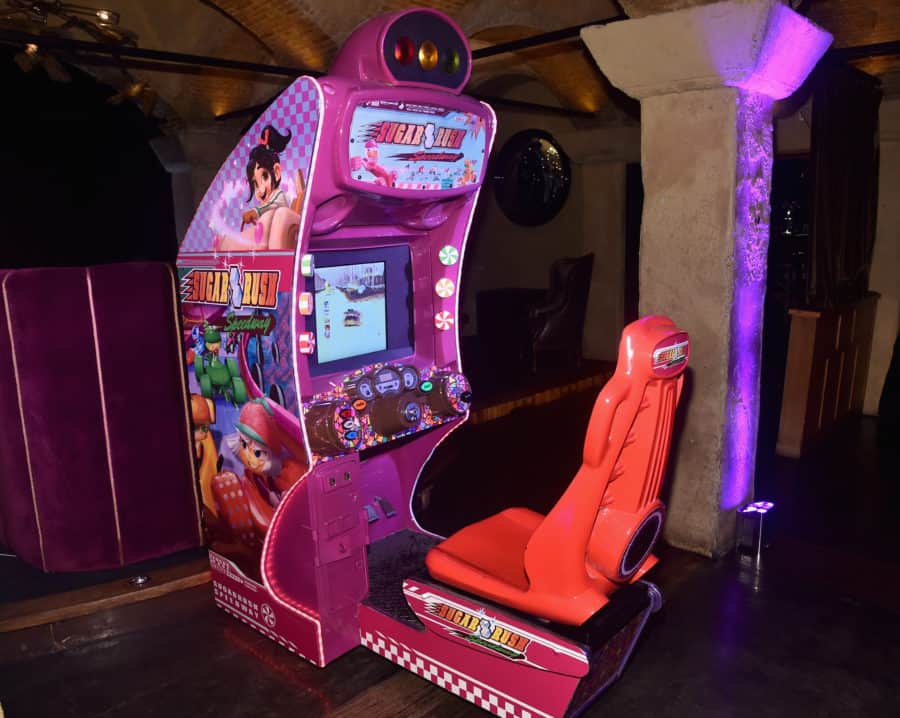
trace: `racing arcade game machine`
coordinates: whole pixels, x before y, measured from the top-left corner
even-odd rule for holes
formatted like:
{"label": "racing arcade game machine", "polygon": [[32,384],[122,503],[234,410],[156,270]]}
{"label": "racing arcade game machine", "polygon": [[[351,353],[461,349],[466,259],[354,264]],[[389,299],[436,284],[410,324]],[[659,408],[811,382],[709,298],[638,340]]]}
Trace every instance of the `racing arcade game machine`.
{"label": "racing arcade game machine", "polygon": [[[471,51],[454,21],[436,11],[417,9],[376,17],[351,34],[327,77],[298,79],[260,116],[218,172],[183,241],[178,261],[195,443],[216,605],[320,667],[360,644],[497,715],[558,716],[575,714],[618,675],[649,613],[659,607],[659,591],[639,578],[655,560],[649,553],[662,525],[663,509],[657,498],[688,349],[687,335],[662,318],[648,318],[626,328],[618,371],[598,400],[585,448],[585,465],[547,518],[518,508],[465,528],[445,542],[418,525],[411,507],[417,479],[435,448],[468,417],[471,395],[460,365],[456,320],[461,260],[496,126],[490,107],[460,94],[471,73]],[[556,588],[577,600],[554,597]]]}

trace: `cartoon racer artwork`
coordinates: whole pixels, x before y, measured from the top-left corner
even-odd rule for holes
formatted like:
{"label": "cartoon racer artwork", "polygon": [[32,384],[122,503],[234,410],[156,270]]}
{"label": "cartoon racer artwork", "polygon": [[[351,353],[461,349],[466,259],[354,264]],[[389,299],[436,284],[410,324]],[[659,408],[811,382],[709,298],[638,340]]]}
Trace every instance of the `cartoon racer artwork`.
{"label": "cartoon racer artwork", "polygon": [[194,358],[194,368],[202,397],[210,399],[221,396],[233,405],[244,404],[248,399],[248,394],[246,386],[241,376],[237,361],[233,358],[229,357],[222,362],[219,355],[222,339],[219,330],[207,324],[203,333],[205,348],[203,354],[196,354]]}
{"label": "cartoon racer artwork", "polygon": [[373,140],[367,140],[364,145],[365,155],[361,157],[357,156],[351,158],[351,169],[355,171],[365,170],[376,178],[372,182],[377,185],[391,187],[395,186],[397,179],[397,172],[392,170],[388,170],[379,163],[379,153],[378,144]]}
{"label": "cartoon racer artwork", "polygon": [[345,327],[349,327],[360,326],[362,322],[362,316],[359,310],[353,307],[349,307],[344,313],[343,323]]}
{"label": "cartoon racer artwork", "polygon": [[238,420],[234,423],[235,433],[225,436],[225,442],[243,469],[242,474],[232,470],[221,471],[210,481],[217,511],[233,537],[252,549],[258,549],[262,544],[275,511],[285,492],[305,474],[308,468],[303,448],[280,428],[274,418],[274,409],[268,398],[261,398],[245,404],[241,409]]}

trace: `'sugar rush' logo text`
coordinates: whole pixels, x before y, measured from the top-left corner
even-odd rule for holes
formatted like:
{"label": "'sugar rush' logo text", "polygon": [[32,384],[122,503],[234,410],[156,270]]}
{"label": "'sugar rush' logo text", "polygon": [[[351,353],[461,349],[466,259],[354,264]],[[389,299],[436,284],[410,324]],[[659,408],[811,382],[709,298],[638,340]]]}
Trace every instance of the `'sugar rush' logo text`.
{"label": "'sugar rush' logo text", "polygon": [[244,307],[257,308],[276,308],[280,271],[257,271],[253,270],[241,271],[239,267],[231,266],[228,270],[208,269],[192,269],[181,280],[183,302],[220,305],[240,309]]}
{"label": "'sugar rush' logo text", "polygon": [[481,611],[475,614],[441,603],[430,603],[427,609],[431,614],[455,626],[449,631],[454,635],[515,660],[523,659],[525,650],[531,641],[501,624]]}
{"label": "'sugar rush' logo text", "polygon": [[422,145],[426,149],[438,148],[457,149],[461,147],[467,132],[465,129],[458,129],[446,127],[436,127],[434,123],[420,124],[386,121],[382,121],[369,128],[369,137],[379,144],[394,144],[414,146]]}

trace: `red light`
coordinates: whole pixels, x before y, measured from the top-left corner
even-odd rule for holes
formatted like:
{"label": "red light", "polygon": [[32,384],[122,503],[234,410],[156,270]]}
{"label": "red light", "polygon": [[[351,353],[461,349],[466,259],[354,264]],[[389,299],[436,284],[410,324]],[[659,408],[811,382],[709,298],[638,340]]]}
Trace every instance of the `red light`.
{"label": "red light", "polygon": [[394,51],[394,56],[396,61],[404,65],[408,65],[414,60],[416,52],[415,44],[411,38],[405,36],[400,38],[395,42]]}

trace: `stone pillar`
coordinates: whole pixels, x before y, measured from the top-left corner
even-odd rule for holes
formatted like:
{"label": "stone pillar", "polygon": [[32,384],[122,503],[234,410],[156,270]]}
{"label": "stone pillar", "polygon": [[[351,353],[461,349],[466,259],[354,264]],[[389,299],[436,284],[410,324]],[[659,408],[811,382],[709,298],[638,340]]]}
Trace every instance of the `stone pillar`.
{"label": "stone pillar", "polygon": [[181,242],[186,233],[196,207],[193,198],[191,178],[191,167],[186,157],[178,138],[170,135],[163,135],[150,140],[150,144],[164,169],[170,174],[173,200],[173,209],[177,243]]}
{"label": "stone pillar", "polygon": [[582,38],[611,83],[642,102],[642,167],[645,195],[640,254],[640,314],[667,314],[691,334],[692,352],[682,412],[683,430],[678,433],[670,462],[672,487],[665,534],[671,544],[707,555],[720,555],[734,545],[735,509],[752,496],[759,398],[759,370],[768,242],[772,144],[772,102],[796,91],[830,43],[832,37],[776,0],[732,0],[583,29]]}

